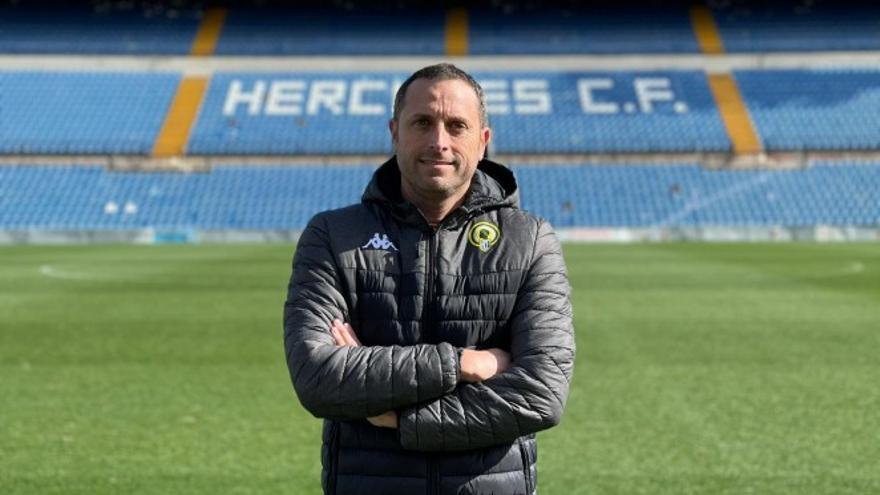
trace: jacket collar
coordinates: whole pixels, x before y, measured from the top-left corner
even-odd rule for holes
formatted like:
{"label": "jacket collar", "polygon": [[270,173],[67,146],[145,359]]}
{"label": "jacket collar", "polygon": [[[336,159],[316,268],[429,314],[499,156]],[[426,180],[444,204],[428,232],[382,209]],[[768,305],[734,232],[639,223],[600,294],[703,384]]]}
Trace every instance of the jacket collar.
{"label": "jacket collar", "polygon": [[[449,214],[443,222],[444,227],[456,225],[481,212],[504,207],[519,208],[519,191],[513,172],[505,166],[489,160],[484,159],[479,162],[464,202],[461,206]],[[362,202],[367,203],[373,202],[381,205],[400,221],[415,225],[428,225],[416,207],[402,198],[400,190],[401,178],[396,156],[393,156],[376,170],[362,197]]]}

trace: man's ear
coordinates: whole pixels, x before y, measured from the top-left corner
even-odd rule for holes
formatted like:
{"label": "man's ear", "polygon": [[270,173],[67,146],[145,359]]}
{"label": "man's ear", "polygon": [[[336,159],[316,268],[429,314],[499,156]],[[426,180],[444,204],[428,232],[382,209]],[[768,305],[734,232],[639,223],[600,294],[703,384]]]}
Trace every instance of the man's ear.
{"label": "man's ear", "polygon": [[491,128],[486,127],[481,130],[481,143],[483,147],[483,155],[486,156],[486,151],[491,140],[492,134]]}
{"label": "man's ear", "polygon": [[396,149],[398,141],[398,122],[393,119],[389,119],[389,129],[391,136],[391,138],[393,149],[397,150]]}

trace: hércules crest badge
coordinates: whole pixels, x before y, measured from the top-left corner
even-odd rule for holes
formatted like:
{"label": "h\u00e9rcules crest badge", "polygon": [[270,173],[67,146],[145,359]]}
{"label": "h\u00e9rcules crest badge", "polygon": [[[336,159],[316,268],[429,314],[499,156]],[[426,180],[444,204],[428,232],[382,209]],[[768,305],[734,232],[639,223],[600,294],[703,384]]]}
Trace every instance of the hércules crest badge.
{"label": "h\u00e9rcules crest badge", "polygon": [[501,232],[498,226],[488,221],[481,221],[474,224],[471,228],[468,234],[468,239],[469,243],[477,248],[484,253],[488,251],[497,243],[501,236]]}

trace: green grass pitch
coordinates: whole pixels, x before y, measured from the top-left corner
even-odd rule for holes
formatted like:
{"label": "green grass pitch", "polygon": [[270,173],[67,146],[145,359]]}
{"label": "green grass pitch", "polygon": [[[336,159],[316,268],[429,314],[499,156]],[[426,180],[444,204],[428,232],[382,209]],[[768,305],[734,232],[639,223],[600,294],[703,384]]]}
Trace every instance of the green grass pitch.
{"label": "green grass pitch", "polygon": [[[594,494],[880,494],[880,246],[873,244],[795,244],[715,244],[567,245],[566,251],[574,292],[579,363],[562,425],[540,435],[539,492],[543,495]],[[292,247],[278,245],[176,246],[0,247],[0,494],[310,494],[319,492],[319,421],[304,413],[294,397],[284,361],[281,320]]]}

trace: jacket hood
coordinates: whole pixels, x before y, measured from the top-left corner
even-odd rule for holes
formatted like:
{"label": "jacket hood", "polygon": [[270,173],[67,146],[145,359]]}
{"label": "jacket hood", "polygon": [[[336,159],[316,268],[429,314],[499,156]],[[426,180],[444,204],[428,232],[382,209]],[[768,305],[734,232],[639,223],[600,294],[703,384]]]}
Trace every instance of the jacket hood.
{"label": "jacket hood", "polygon": [[[513,173],[508,167],[484,158],[479,162],[470,187],[464,202],[457,211],[461,211],[468,216],[473,213],[504,207],[519,208],[519,190]],[[366,188],[362,198],[363,203],[376,202],[389,209],[393,215],[404,221],[422,220],[417,208],[401,196],[401,176],[395,155],[378,168]]]}

